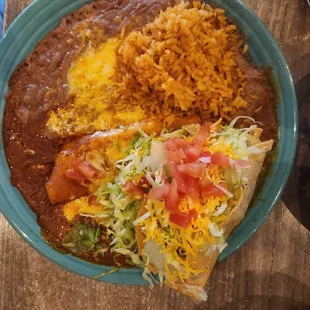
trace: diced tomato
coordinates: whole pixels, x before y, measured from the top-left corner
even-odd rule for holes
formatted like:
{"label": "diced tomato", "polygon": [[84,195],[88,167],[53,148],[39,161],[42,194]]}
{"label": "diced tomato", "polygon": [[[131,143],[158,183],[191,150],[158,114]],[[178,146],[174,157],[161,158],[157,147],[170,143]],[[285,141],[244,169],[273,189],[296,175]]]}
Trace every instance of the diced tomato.
{"label": "diced tomato", "polygon": [[183,151],[188,148],[189,144],[185,139],[179,138],[170,138],[172,139],[167,139],[165,142],[165,146],[167,151],[172,151],[183,150]]}
{"label": "diced tomato", "polygon": [[210,184],[214,184],[209,180],[207,180],[203,179],[205,180],[200,180],[200,186],[202,189],[210,185]]}
{"label": "diced tomato", "polygon": [[204,122],[201,126],[198,135],[194,138],[193,143],[194,145],[198,145],[202,147],[204,144],[207,138],[210,131],[210,130],[212,123],[206,122]]}
{"label": "diced tomato", "polygon": [[147,189],[148,186],[149,188],[150,184],[146,177],[145,176],[141,178],[138,184],[140,187]]}
{"label": "diced tomato", "polygon": [[207,122],[202,125],[198,134],[194,139],[192,145],[188,147],[185,151],[185,154],[189,162],[194,162],[198,159],[201,154],[202,150],[202,148],[206,140],[212,124]]}
{"label": "diced tomato", "polygon": [[201,146],[196,145],[188,147],[185,151],[185,155],[189,162],[195,162],[199,157],[202,150],[202,146]]}
{"label": "diced tomato", "polygon": [[167,163],[167,165],[170,177],[173,178],[175,178],[177,175],[178,174],[177,169],[176,163],[172,161],[171,161]]}
{"label": "diced tomato", "polygon": [[212,154],[211,159],[211,163],[214,165],[225,167],[229,167],[230,166],[229,161],[229,157],[224,154],[225,153],[219,152],[215,152],[217,153]]}
{"label": "diced tomato", "polygon": [[141,196],[145,194],[145,192],[141,186],[137,185],[136,185],[131,181],[127,181],[123,186],[122,188],[125,193],[126,191],[129,195],[134,196]]}
{"label": "diced tomato", "polygon": [[86,180],[85,176],[78,172],[72,169],[70,169],[66,171],[66,177],[72,180],[76,181],[80,183],[84,182]]}
{"label": "diced tomato", "polygon": [[168,139],[164,142],[166,150],[169,151],[174,151],[178,150],[178,149],[175,142],[174,143],[174,139]]}
{"label": "diced tomato", "polygon": [[177,187],[177,183],[175,179],[173,179],[171,184],[170,185],[170,191],[168,196],[165,201],[166,209],[169,211],[174,211],[178,209],[179,203],[180,201]]}
{"label": "diced tomato", "polygon": [[198,199],[200,196],[200,185],[199,187],[200,180],[191,176],[187,175],[185,178],[186,190],[186,194],[190,196],[190,197],[194,199]]}
{"label": "diced tomato", "polygon": [[[222,196],[226,195],[223,191],[210,182],[210,183],[202,185],[201,188],[201,193],[202,197],[207,198],[212,196],[214,197],[218,196]],[[221,184],[221,187],[228,189],[227,185],[225,184]]]}
{"label": "diced tomato", "polygon": [[188,214],[179,212],[171,213],[169,217],[169,220],[177,225],[186,229],[191,223],[192,219],[196,220],[198,215],[197,216],[197,212],[195,210],[191,210]]}
{"label": "diced tomato", "polygon": [[251,163],[249,161],[245,160],[236,160],[236,162],[239,166],[241,168],[249,168],[251,167]]}
{"label": "diced tomato", "polygon": [[167,198],[170,190],[170,184],[167,183],[162,186],[155,188],[153,188],[149,191],[147,199],[153,199],[158,201],[163,200]]}
{"label": "diced tomato", "polygon": [[186,164],[179,164],[177,167],[178,171],[181,173],[189,175],[195,178],[198,178],[202,176],[202,173],[205,166],[203,164],[199,163],[188,163]]}
{"label": "diced tomato", "polygon": [[180,173],[178,173],[176,177],[175,178],[175,179],[177,183],[177,187],[178,191],[179,191],[184,194],[187,193],[186,183],[184,179]]}
{"label": "diced tomato", "polygon": [[201,151],[200,157],[211,157],[212,155],[213,154],[209,151],[203,151],[202,153]]}
{"label": "diced tomato", "polygon": [[167,165],[169,172],[171,178],[176,180],[177,184],[177,188],[179,192],[185,193],[187,192],[186,185],[186,184],[181,174],[178,170],[176,164],[172,161],[167,164]]}
{"label": "diced tomato", "polygon": [[210,130],[211,123],[204,123],[201,127],[198,135],[194,139],[192,144],[190,145],[187,140],[180,138],[166,139],[165,144],[166,150],[168,151],[167,158],[168,161],[173,161],[177,164],[186,158],[190,162],[195,162],[199,157],[201,153],[203,145],[204,144]]}
{"label": "diced tomato", "polygon": [[177,182],[177,188],[181,193],[190,195],[193,198],[199,198],[199,184],[198,175],[201,175],[202,170],[204,165],[198,163],[177,165],[173,162],[170,162],[167,164],[171,178]]}
{"label": "diced tomato", "polygon": [[186,158],[185,154],[183,150],[177,150],[175,151],[168,151],[166,157],[167,161],[172,161],[176,163],[180,163],[182,160]]}
{"label": "diced tomato", "polygon": [[72,165],[76,170],[82,174],[87,178],[90,178],[98,176],[100,171],[91,164],[92,163],[85,162],[81,160],[76,160]]}
{"label": "diced tomato", "polygon": [[76,170],[78,170],[78,166],[82,163],[83,163],[83,160],[79,159],[77,159],[73,161],[72,164],[72,168]]}

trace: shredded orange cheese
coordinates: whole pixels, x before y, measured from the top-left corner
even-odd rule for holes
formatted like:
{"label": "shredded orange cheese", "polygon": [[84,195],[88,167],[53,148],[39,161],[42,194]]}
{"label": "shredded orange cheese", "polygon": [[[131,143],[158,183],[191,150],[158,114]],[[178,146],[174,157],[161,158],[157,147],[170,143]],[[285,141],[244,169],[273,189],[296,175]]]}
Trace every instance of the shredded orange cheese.
{"label": "shredded orange cheese", "polygon": [[65,205],[63,209],[64,214],[68,221],[72,221],[77,215],[82,214],[95,215],[102,212],[106,209],[106,207],[99,205],[89,205],[88,198],[89,200],[88,195],[87,197],[83,197],[70,202]]}

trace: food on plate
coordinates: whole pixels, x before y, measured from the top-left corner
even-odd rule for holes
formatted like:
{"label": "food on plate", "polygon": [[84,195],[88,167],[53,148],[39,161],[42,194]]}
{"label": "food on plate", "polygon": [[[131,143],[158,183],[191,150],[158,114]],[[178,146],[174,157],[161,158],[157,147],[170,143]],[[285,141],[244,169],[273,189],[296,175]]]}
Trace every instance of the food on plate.
{"label": "food on plate", "polygon": [[[45,37],[13,73],[9,81],[3,124],[4,146],[11,173],[11,181],[20,191],[36,215],[44,239],[57,250],[74,255],[85,260],[118,268],[137,266],[144,268],[143,276],[152,283],[153,273],[165,278],[166,284],[183,292],[197,297],[211,270],[231,231],[242,219],[252,197],[258,174],[268,166],[273,155],[268,155],[262,168],[266,153],[277,140],[277,121],[275,113],[275,92],[269,78],[269,68],[256,68],[248,58],[245,37],[225,14],[225,10],[197,1],[188,2],[156,0],[110,1],[101,0],[92,2],[62,19],[59,26]],[[194,228],[200,232],[196,240],[188,239]]]}
{"label": "food on plate", "polygon": [[[102,251],[123,254],[134,265],[144,268],[144,275],[152,284],[153,274],[158,274],[160,279],[171,287],[191,296],[203,299],[205,295],[203,288],[214,266],[220,252],[225,248],[227,237],[243,218],[252,198],[257,180],[267,153],[272,148],[273,140],[262,142],[260,138],[262,131],[256,124],[241,128],[233,128],[239,118],[235,118],[230,125],[222,125],[222,119],[215,123],[191,124],[172,132],[164,130],[160,133],[146,134],[141,128],[129,129],[127,136],[120,136],[118,142],[126,142],[122,148],[125,152],[118,152],[107,177],[107,167],[102,168],[100,159],[111,159],[104,154],[93,156],[95,148],[82,147],[88,143],[86,138],[81,139],[79,151],[75,147],[69,151],[78,163],[73,170],[68,169],[65,174],[71,171],[79,174],[81,178],[71,177],[66,181],[73,184],[76,182],[87,190],[87,195],[80,197],[65,204],[63,210],[67,220],[73,223],[74,227],[63,239],[63,245],[75,253],[89,251],[96,255]],[[96,232],[98,238],[90,243],[81,242],[80,235],[73,231],[86,221],[91,219],[93,228]],[[97,144],[97,150],[103,148]],[[105,141],[105,137],[98,138]]]}

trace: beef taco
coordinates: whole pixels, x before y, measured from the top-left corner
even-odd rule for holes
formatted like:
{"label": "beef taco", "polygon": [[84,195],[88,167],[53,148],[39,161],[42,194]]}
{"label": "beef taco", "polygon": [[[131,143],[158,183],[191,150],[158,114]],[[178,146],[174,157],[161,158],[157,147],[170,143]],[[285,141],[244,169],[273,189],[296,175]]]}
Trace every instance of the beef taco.
{"label": "beef taco", "polygon": [[[165,130],[148,134],[137,125],[120,133],[118,141],[123,137],[127,147],[122,156],[111,165],[109,177],[97,177],[103,173],[97,164],[96,174],[89,174],[79,167],[66,170],[83,174],[83,181],[73,177],[69,182],[80,182],[80,186],[88,188],[89,195],[72,201],[64,205],[63,209],[68,221],[74,222],[78,216],[91,219],[107,232],[111,242],[106,245],[106,250],[127,256],[131,263],[145,269],[144,276],[151,282],[154,274],[158,274],[163,281],[172,288],[197,298],[204,298],[203,288],[215,264],[219,254],[225,248],[227,237],[243,218],[251,201],[257,180],[267,153],[272,148],[273,140],[262,142],[260,138],[262,131],[255,123],[247,127],[235,128],[235,123],[241,121],[239,116],[228,125],[222,125],[220,120],[215,123],[191,124],[174,131]],[[73,151],[69,154],[81,161],[80,150],[84,149],[83,158],[89,158],[88,167],[95,167],[99,157],[90,157],[94,150],[79,145],[78,151]],[[76,253],[81,251],[80,239],[75,240],[69,232],[69,237],[64,239],[63,245]],[[135,139],[129,144],[128,136]],[[96,250],[96,244],[91,244],[92,249]]]}
{"label": "beef taco", "polygon": [[[166,162],[167,170],[172,178],[172,182],[151,189],[145,203],[140,207],[136,236],[139,249],[145,260],[147,265],[153,273],[158,274],[165,279],[165,283],[172,288],[199,299],[205,299],[205,293],[203,289],[222,250],[227,246],[226,239],[232,231],[243,219],[251,201],[255,188],[266,154],[271,149],[273,144],[272,140],[260,142],[261,129],[253,128],[233,129],[230,125],[219,130],[214,127],[211,131],[210,137],[203,147],[203,152],[195,163],[188,163]],[[166,147],[173,148],[169,144],[184,142],[182,141],[165,141]]]}

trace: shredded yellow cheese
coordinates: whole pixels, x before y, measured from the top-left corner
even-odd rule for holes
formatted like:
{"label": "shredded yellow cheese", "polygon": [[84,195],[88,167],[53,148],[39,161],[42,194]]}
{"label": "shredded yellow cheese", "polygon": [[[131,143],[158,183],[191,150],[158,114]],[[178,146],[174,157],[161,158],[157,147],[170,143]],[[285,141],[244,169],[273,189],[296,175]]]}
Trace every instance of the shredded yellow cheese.
{"label": "shredded yellow cheese", "polygon": [[[167,277],[170,281],[174,281],[179,280],[183,282],[193,274],[198,274],[207,270],[205,269],[197,270],[194,265],[195,259],[200,251],[207,251],[207,244],[214,244],[218,242],[214,236],[210,233],[209,224],[213,221],[212,214],[221,204],[229,199],[225,196],[221,197],[210,197],[209,199],[193,200],[189,198],[182,198],[179,207],[179,211],[186,213],[193,209],[198,213],[198,218],[191,223],[187,228],[183,228],[169,221],[169,213],[166,209],[164,201],[157,201],[149,200],[145,208],[151,215],[138,224],[144,228],[144,232],[146,236],[145,242],[150,239],[154,240],[160,246],[165,257],[165,269]],[[220,215],[222,219],[228,215]],[[173,272],[171,268],[172,261],[173,263]]]}
{"label": "shredded yellow cheese", "polygon": [[89,197],[83,197],[78,199],[77,199],[66,204],[63,209],[64,215],[67,219],[67,220],[71,222],[77,215],[82,214],[95,215],[104,211],[106,207],[99,205],[89,205],[88,198]]}
{"label": "shredded yellow cheese", "polygon": [[212,153],[221,152],[233,159],[237,159],[236,157],[236,153],[234,149],[231,144],[227,144],[227,142],[223,137],[219,137],[217,140],[217,143],[215,144],[210,143],[206,149]]}

